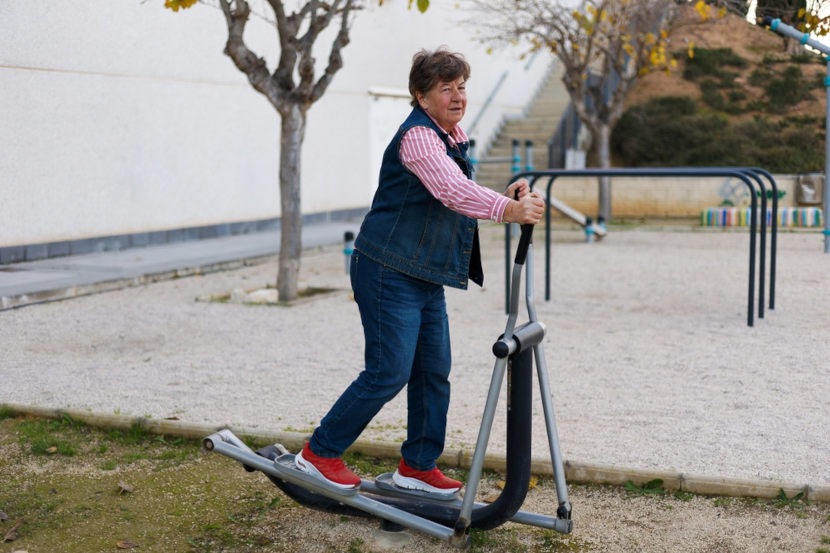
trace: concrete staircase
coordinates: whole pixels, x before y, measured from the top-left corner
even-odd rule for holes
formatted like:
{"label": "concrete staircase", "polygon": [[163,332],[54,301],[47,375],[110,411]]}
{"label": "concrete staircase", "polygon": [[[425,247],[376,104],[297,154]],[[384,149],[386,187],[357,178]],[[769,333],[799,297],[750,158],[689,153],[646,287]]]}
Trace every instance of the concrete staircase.
{"label": "concrete staircase", "polygon": [[[543,169],[547,167],[547,144],[555,131],[570,100],[562,82],[562,72],[561,65],[558,61],[524,116],[508,118],[488,149],[484,152],[478,151],[475,156],[480,159],[494,157],[513,157],[512,141],[516,139],[520,141],[520,165],[524,170],[525,161],[524,143],[528,140],[533,141],[533,165],[535,169]],[[475,179],[477,183],[501,192],[510,181],[512,162],[504,163],[478,164]]]}

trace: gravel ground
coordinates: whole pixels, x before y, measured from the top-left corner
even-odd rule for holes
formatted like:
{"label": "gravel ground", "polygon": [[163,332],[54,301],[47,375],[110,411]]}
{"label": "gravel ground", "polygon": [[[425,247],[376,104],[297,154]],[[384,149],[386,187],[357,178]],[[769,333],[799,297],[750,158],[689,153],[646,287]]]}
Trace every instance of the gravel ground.
{"label": "gravel ground", "polygon": [[[817,486],[830,486],[830,339],[829,256],[824,254],[819,233],[779,233],[776,308],[750,328],[746,326],[748,234],[738,231],[685,231],[646,228],[615,230],[602,242],[587,245],[577,230],[556,230],[552,263],[552,300],[544,302],[543,248],[534,254],[538,318],[546,324],[545,354],[551,377],[563,457],[567,460],[657,471],[665,470],[727,478],[786,481]],[[362,365],[362,333],[339,246],[306,251],[301,278],[308,285],[336,289],[289,307],[195,301],[197,297],[265,286],[276,277],[275,261],[231,271],[169,281],[0,313],[0,402],[162,418],[172,416],[195,423],[226,424],[277,431],[310,431]],[[454,352],[453,395],[449,416],[447,449],[473,448],[493,363],[490,347],[504,328],[504,271],[502,231],[489,225],[483,232],[486,288],[447,292]],[[389,403],[363,435],[367,439],[401,440],[405,433],[405,395]],[[545,430],[537,400],[533,456],[545,457]],[[504,418],[497,416],[488,453],[503,452]]]}

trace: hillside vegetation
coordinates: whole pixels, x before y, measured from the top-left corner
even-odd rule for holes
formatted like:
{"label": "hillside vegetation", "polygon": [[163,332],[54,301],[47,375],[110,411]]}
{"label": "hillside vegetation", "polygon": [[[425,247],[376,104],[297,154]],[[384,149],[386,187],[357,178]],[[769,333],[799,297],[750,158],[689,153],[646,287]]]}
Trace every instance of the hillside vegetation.
{"label": "hillside vegetation", "polygon": [[720,19],[702,21],[692,14],[686,13],[670,35],[672,52],[679,65],[670,74],[660,73],[649,74],[639,80],[629,96],[626,110],[612,133],[612,149],[616,166],[759,166],[778,173],[792,173],[823,170],[826,108],[824,79],[827,73],[823,58],[806,50],[794,55],[786,54],[783,40],[771,31],[752,25],[738,16],[728,15]]}

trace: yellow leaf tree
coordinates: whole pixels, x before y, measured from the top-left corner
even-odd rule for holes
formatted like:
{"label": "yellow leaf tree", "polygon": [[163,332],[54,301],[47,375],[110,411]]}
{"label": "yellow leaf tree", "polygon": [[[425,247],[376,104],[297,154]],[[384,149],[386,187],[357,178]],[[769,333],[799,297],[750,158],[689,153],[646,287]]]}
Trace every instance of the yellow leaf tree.
{"label": "yellow leaf tree", "polygon": [[[473,0],[478,14],[469,21],[482,32],[483,40],[502,44],[508,42],[527,41],[530,51],[547,48],[557,56],[564,69],[563,80],[577,115],[590,132],[599,167],[611,167],[610,144],[611,130],[623,113],[625,98],[638,76],[655,70],[670,71],[674,63],[668,52],[668,30],[674,19],[677,2],[673,0],[585,0],[578,10],[558,0]],[[604,178],[599,181],[599,215],[607,221],[611,218],[611,179]]]}
{"label": "yellow leaf tree", "polygon": [[[765,17],[779,19],[784,23],[810,35],[822,37],[830,35],[830,0],[752,0],[707,0],[706,4],[722,10],[726,10],[745,15],[750,4],[754,7],[756,21],[760,25]],[[790,38],[782,38],[785,50],[792,55],[802,52],[802,45]],[[699,0],[701,4],[704,0]]]}

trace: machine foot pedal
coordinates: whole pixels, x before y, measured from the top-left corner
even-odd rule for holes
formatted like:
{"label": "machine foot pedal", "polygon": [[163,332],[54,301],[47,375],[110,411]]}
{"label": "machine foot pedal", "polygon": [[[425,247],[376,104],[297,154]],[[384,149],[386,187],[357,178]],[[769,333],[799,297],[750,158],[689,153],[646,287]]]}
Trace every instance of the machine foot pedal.
{"label": "machine foot pedal", "polygon": [[440,501],[453,501],[459,499],[459,491],[452,494],[440,494],[432,493],[427,491],[402,488],[393,482],[393,473],[383,473],[375,478],[374,482],[377,489],[399,497],[417,497],[422,499],[426,499]]}
{"label": "machine foot pedal", "polygon": [[346,489],[335,486],[320,478],[311,475],[297,468],[294,454],[283,454],[274,459],[274,467],[278,473],[283,474],[288,473],[297,478],[310,485],[308,489],[324,489],[329,492],[344,496],[355,496],[358,492],[359,488],[350,488]]}

